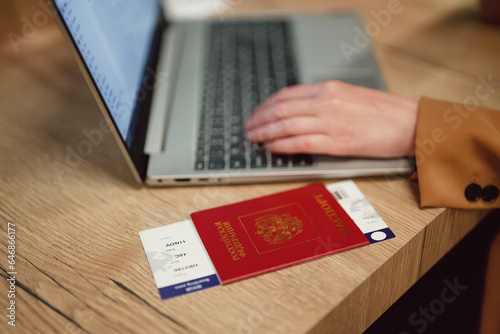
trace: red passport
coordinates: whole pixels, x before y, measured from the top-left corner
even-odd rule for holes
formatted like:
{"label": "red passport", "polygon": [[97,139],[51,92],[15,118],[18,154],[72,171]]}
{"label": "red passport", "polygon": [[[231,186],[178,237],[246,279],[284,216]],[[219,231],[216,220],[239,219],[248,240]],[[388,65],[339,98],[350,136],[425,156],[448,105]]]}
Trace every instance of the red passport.
{"label": "red passport", "polygon": [[331,254],[369,244],[369,241],[321,182],[300,188],[233,204],[202,211],[191,214],[191,218],[223,284],[229,283]]}

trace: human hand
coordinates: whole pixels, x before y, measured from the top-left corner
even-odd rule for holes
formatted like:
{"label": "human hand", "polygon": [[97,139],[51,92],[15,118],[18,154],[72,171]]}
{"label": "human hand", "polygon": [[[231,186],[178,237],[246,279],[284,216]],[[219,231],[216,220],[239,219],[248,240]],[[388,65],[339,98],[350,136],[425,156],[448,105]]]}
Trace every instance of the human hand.
{"label": "human hand", "polygon": [[338,81],[328,81],[320,83],[291,86],[281,90],[269,98],[256,108],[245,125],[248,139],[253,142],[264,143],[266,148],[275,153],[301,153],[324,154],[339,156],[357,156],[383,158],[392,158],[412,155],[415,149],[416,126],[418,109],[418,101],[391,93],[348,84]]}

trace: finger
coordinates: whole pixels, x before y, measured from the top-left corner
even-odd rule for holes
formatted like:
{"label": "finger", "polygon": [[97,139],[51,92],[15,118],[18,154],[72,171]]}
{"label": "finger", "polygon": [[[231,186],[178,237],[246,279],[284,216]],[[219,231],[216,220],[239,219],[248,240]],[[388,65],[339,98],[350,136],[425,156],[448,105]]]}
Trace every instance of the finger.
{"label": "finger", "polygon": [[318,117],[304,116],[298,116],[284,119],[269,123],[253,128],[247,132],[247,139],[254,142],[265,142],[277,139],[278,138],[291,136],[324,132],[324,125]]}
{"label": "finger", "polygon": [[262,107],[266,107],[270,105],[286,101],[311,98],[318,96],[321,94],[324,85],[323,81],[319,83],[307,84],[300,84],[283,88],[279,91],[275,93],[268,98],[262,102],[258,108]]}
{"label": "finger", "polygon": [[245,125],[245,129],[249,130],[258,126],[291,117],[313,115],[317,114],[321,107],[319,106],[317,101],[310,99],[304,99],[300,100],[287,101],[277,104],[268,106],[268,107],[256,109]]}
{"label": "finger", "polygon": [[304,153],[313,154],[334,154],[335,150],[333,139],[324,134],[316,133],[314,134],[309,134],[280,138],[265,143],[265,147],[272,152],[286,154]]}

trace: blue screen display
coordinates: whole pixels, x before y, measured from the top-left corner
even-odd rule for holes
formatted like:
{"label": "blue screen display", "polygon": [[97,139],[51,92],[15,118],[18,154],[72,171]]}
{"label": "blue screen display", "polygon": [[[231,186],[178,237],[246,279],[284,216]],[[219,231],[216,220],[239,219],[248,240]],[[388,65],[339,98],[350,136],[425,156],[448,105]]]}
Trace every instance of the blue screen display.
{"label": "blue screen display", "polygon": [[113,118],[124,141],[130,138],[130,133],[133,129],[134,112],[136,105],[141,97],[140,90],[146,65],[150,54],[150,49],[161,8],[157,0],[55,0],[56,5],[77,47]]}

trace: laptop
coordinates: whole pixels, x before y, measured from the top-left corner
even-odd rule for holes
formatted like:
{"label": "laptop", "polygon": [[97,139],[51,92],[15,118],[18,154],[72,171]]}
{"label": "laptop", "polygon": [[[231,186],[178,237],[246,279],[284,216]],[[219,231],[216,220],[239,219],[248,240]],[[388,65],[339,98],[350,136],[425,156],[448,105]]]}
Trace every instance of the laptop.
{"label": "laptop", "polygon": [[406,159],[358,159],[306,154],[286,155],[269,153],[261,145],[246,142],[243,124],[253,109],[263,100],[285,86],[334,79],[383,90],[384,85],[369,45],[358,49],[348,60],[339,46],[343,43],[353,44],[362,24],[354,13],[338,13],[238,19],[219,18],[170,22],[166,18],[162,2],[157,0],[116,0],[112,1],[80,0],[47,0],[94,96],[117,141],[136,180],[150,186],[171,186],[228,183],[244,183],[412,173],[412,164]]}

